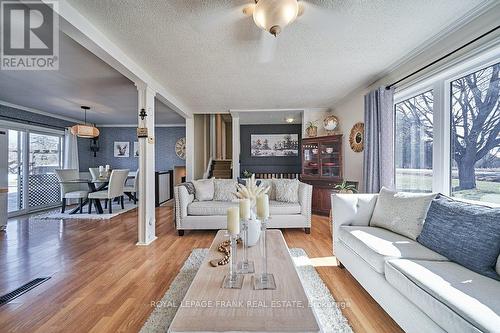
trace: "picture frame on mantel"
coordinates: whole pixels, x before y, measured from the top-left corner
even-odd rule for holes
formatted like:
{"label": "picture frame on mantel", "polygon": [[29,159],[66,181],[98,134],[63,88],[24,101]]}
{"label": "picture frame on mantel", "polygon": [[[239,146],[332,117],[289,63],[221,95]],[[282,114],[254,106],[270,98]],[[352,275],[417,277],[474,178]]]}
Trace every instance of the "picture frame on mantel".
{"label": "picture frame on mantel", "polygon": [[114,157],[121,158],[128,158],[130,155],[130,142],[115,141],[113,151],[114,149]]}

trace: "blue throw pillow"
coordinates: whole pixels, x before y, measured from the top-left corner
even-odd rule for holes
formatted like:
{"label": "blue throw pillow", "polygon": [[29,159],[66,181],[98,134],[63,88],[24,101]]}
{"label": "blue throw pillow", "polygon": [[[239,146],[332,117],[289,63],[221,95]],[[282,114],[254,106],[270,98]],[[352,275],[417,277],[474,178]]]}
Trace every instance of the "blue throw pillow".
{"label": "blue throw pillow", "polygon": [[476,205],[454,200],[445,196],[441,195],[432,201],[421,233],[417,239],[418,242],[453,261],[471,270],[500,281],[500,277],[495,271],[495,266],[500,250],[500,208],[491,208],[484,206]]}

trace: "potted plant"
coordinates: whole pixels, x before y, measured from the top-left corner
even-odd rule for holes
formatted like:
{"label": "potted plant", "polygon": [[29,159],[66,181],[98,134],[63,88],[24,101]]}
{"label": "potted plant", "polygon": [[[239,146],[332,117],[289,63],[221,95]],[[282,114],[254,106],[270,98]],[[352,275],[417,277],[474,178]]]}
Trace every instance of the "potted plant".
{"label": "potted plant", "polygon": [[357,193],[357,190],[354,184],[348,184],[347,181],[344,180],[342,183],[335,186],[333,187],[339,191],[339,193],[343,193],[348,194]]}
{"label": "potted plant", "polygon": [[317,121],[310,121],[307,123],[306,132],[307,136],[310,137],[316,137],[317,135]]}
{"label": "potted plant", "polygon": [[246,178],[251,178],[253,174],[254,173],[247,171],[249,170],[244,170],[243,173],[243,177]]}

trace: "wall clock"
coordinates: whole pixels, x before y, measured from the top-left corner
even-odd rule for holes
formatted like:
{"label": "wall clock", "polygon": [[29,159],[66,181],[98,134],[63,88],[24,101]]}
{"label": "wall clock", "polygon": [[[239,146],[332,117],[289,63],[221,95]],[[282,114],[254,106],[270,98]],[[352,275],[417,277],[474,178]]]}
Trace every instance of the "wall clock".
{"label": "wall clock", "polygon": [[175,145],[175,152],[177,156],[181,159],[185,160],[186,154],[186,152],[185,137],[178,139]]}
{"label": "wall clock", "polygon": [[361,122],[359,122],[355,124],[351,130],[349,140],[350,145],[351,149],[355,152],[359,152],[363,151],[364,145],[364,124]]}

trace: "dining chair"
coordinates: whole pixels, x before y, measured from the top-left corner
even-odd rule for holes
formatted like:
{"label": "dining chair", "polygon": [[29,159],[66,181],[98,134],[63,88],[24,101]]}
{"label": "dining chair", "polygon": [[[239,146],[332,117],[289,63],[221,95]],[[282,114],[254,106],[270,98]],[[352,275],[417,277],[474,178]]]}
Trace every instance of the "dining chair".
{"label": "dining chair", "polygon": [[88,190],[84,190],[81,183],[69,183],[65,181],[79,179],[79,171],[75,169],[56,169],[55,173],[60,183],[61,194],[62,204],[61,212],[64,213],[66,208],[67,199],[79,199],[80,209],[80,213],[82,213],[83,200],[87,198],[88,194]]}
{"label": "dining chair", "polygon": [[135,177],[134,177],[132,185],[126,185],[125,183],[124,192],[124,193],[129,194],[131,195],[135,205],[137,203],[137,199],[138,183],[139,171],[138,169],[135,173]]}
{"label": "dining chair", "polygon": [[91,214],[91,207],[94,200],[104,200],[109,202],[109,214],[112,214],[112,203],[115,198],[120,198],[121,208],[124,209],[124,203],[123,199],[124,191],[125,180],[127,179],[129,173],[129,169],[116,169],[112,170],[109,181],[108,188],[104,190],[93,192],[88,194],[89,206],[88,213]]}

